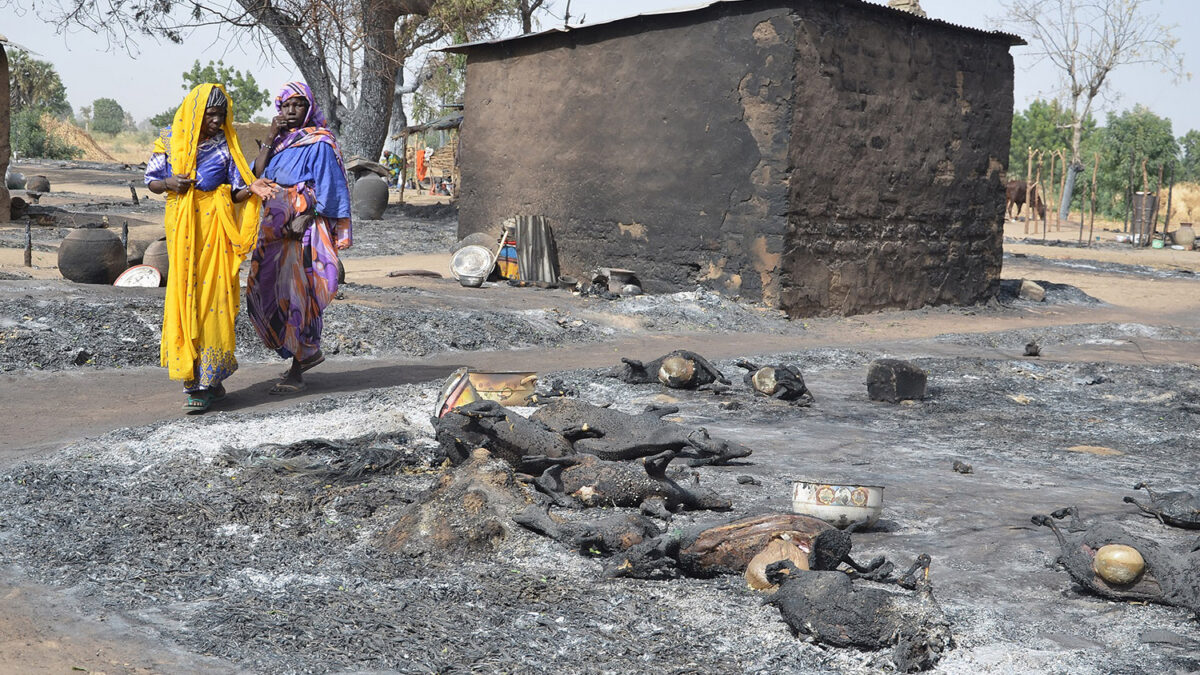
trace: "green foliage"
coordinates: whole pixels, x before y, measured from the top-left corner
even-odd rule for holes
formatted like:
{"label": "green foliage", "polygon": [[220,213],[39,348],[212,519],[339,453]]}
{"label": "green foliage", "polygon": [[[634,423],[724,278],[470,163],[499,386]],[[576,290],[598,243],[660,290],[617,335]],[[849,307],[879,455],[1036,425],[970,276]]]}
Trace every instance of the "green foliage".
{"label": "green foliage", "polygon": [[48,112],[57,117],[65,117],[71,115],[72,109],[66,98],[65,89],[58,74],[51,63],[33,58],[19,49],[12,49],[8,52],[10,73],[9,77],[11,109],[14,113],[28,108],[37,108],[39,112]]}
{"label": "green foliage", "polygon": [[450,114],[452,110],[444,106],[462,103],[465,87],[465,55],[442,53],[438,57],[431,56],[427,68],[431,69],[432,78],[413,95],[412,119],[415,124],[423,124]]}
{"label": "green foliage", "polygon": [[101,98],[94,101],[92,107],[92,129],[97,132],[113,134],[121,132],[125,127],[125,111],[116,101],[110,98]]}
{"label": "green foliage", "polygon": [[82,151],[74,146],[65,143],[47,133],[41,122],[41,117],[50,111],[44,108],[26,106],[11,115],[10,140],[12,148],[19,157],[35,157],[51,159],[71,159],[82,155]]}
{"label": "green foliage", "polygon": [[[270,93],[265,89],[259,89],[258,84],[251,73],[239,71],[224,65],[222,60],[210,61],[203,69],[197,59],[191,70],[183,73],[183,90],[189,91],[196,86],[206,83],[214,83],[223,85],[232,100],[234,122],[249,122],[252,116],[264,106],[269,99]],[[172,117],[167,117],[165,124],[156,126],[164,126],[171,123]],[[151,120],[162,118],[162,114]],[[173,118],[174,110],[170,113]]]}
{"label": "green foliage", "polygon": [[149,122],[152,127],[156,129],[161,129],[169,126],[172,124],[176,109],[172,108],[149,118]]}
{"label": "green foliage", "polygon": [[1200,182],[1200,131],[1191,130],[1178,140],[1181,152],[1180,157],[1180,165],[1175,178],[1179,182]]}
{"label": "green foliage", "polygon": [[[1014,114],[1013,121],[1008,176],[1012,179],[1024,180],[1027,174],[1028,148],[1050,152],[1071,148],[1072,131],[1070,127],[1072,117],[1070,111],[1064,108],[1058,100],[1048,101],[1034,100],[1027,110]],[[1095,120],[1090,116],[1084,120],[1082,131],[1083,144],[1086,145],[1095,132],[1096,126]]]}
{"label": "green foliage", "polygon": [[1173,162],[1177,162],[1180,148],[1173,134],[1170,120],[1158,116],[1144,106],[1136,105],[1133,109],[1117,114],[1109,113],[1096,145],[1101,156],[1097,190],[1097,210],[1111,217],[1125,217],[1124,200],[1129,184],[1131,158],[1136,157],[1134,169],[1134,186],[1137,191],[1143,188],[1142,160],[1146,159],[1146,171],[1151,191],[1158,186],[1159,168],[1165,165],[1164,182]]}

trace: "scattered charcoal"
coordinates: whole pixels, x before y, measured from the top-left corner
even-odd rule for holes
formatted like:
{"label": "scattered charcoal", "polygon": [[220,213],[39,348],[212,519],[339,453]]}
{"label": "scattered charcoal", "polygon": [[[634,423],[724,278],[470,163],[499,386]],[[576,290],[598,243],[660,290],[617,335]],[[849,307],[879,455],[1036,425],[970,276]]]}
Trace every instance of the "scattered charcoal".
{"label": "scattered charcoal", "polygon": [[1039,357],[1041,346],[1035,341],[1031,341],[1025,345],[1024,356],[1033,357]]}
{"label": "scattered charcoal", "polygon": [[962,474],[973,474],[973,469],[972,465],[956,459],[953,463],[952,467],[955,472]]}
{"label": "scattered charcoal", "polygon": [[701,355],[687,350],[676,350],[647,363],[622,357],[621,364],[612,370],[609,375],[629,384],[645,384],[657,381],[670,388],[683,389],[695,389],[718,382],[727,386],[732,384],[720,371]]}
{"label": "scattered charcoal", "polygon": [[914,672],[927,670],[935,666],[944,654],[955,646],[949,623],[932,593],[932,587],[928,580],[929,556],[923,554],[905,576],[914,579],[915,594],[909,595],[855,582],[848,576],[839,572],[817,571],[800,571],[789,561],[776,562],[767,568],[767,580],[780,588],[767,602],[776,607],[795,634],[809,635],[820,642],[836,646],[878,650],[893,646],[891,662],[898,672]]}
{"label": "scattered charcoal", "polygon": [[401,432],[370,434],[347,440],[310,439],[287,445],[265,444],[249,449],[225,447],[214,461],[215,465],[223,467],[239,467],[283,474],[303,475],[322,483],[347,483],[358,482],[376,475],[387,475],[405,468],[435,464],[441,460],[439,456],[416,452],[410,447],[408,434]]}
{"label": "scattered charcoal", "polygon": [[870,363],[867,379],[868,394],[871,400],[897,403],[903,400],[920,400],[925,398],[927,375],[925,371],[908,362],[895,359],[880,359]]}
{"label": "scattered charcoal", "polygon": [[729,401],[724,401],[717,405],[723,410],[732,411],[741,410],[743,407],[741,403],[735,400],[731,400]]}
{"label": "scattered charcoal", "polygon": [[82,366],[88,364],[94,356],[91,353],[85,350],[79,350],[72,359],[72,363],[77,366]]}
{"label": "scattered charcoal", "polygon": [[1149,504],[1144,504],[1129,496],[1124,497],[1123,501],[1134,505],[1144,512],[1153,515],[1166,525],[1187,529],[1200,529],[1200,499],[1189,492],[1183,491],[1175,491],[1163,493],[1155,493],[1146,483],[1139,482],[1133,489],[1145,489],[1151,500]]}
{"label": "scattered charcoal", "polygon": [[[1130,534],[1114,523],[1107,522],[1087,526],[1079,518],[1077,509],[1070,507],[1047,514],[1032,517],[1033,524],[1051,528],[1060,546],[1059,562],[1075,582],[1092,592],[1109,599],[1152,602],[1185,608],[1194,613],[1200,613],[1200,548],[1189,544],[1182,548],[1176,549],[1144,537]],[[1056,521],[1069,515],[1071,519],[1066,534]]]}

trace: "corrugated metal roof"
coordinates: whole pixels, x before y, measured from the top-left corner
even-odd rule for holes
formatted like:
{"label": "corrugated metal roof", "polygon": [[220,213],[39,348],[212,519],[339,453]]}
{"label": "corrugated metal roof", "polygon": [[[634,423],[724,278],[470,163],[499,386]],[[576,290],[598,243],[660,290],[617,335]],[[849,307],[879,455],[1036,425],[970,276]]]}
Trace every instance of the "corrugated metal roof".
{"label": "corrugated metal roof", "polygon": [[12,41],[2,34],[0,34],[0,45],[4,45],[13,47],[32,54],[36,54],[38,53],[18,43]]}
{"label": "corrugated metal roof", "polygon": [[[586,31],[599,27],[629,21],[640,18],[691,13],[718,5],[748,1],[746,0],[713,0],[703,3],[659,10],[650,11],[600,22],[575,26],[567,26],[557,27],[538,32],[503,38],[470,42],[445,47],[441,51],[460,53],[469,51],[475,47],[495,45],[530,39],[554,34]],[[1023,39],[1015,35],[998,31],[990,31],[956,24],[935,18],[923,17],[886,6],[864,0],[833,0],[845,4],[852,4],[888,12],[897,12],[917,22],[943,26],[1007,40],[1014,46],[1027,44]]]}

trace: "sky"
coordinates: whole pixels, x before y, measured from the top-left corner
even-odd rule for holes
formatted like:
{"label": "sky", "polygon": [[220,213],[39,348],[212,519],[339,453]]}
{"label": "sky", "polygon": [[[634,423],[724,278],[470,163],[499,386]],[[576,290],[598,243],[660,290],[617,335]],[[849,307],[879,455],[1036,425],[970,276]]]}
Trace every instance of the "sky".
{"label": "sky", "polygon": [[[100,97],[115,98],[138,122],[177,105],[184,93],[181,74],[195,62],[222,59],[227,65],[252,72],[260,85],[273,91],[287,81],[303,78],[284,53],[282,59],[266,56],[237,29],[208,27],[194,30],[181,46],[140,37],[134,55],[122,48],[111,49],[103,37],[46,20],[48,10],[65,0],[0,0],[0,33],[38,53],[36,57],[53,62],[63,80],[69,100],[76,110]],[[1176,83],[1156,65],[1127,65],[1114,72],[1110,89],[1114,95],[1104,102],[1098,119],[1103,124],[1105,110],[1123,111],[1139,103],[1172,120],[1176,137],[1200,126],[1200,87],[1186,79]],[[1164,24],[1173,25],[1185,57],[1184,69],[1200,77],[1200,0],[1150,0]],[[1004,10],[1000,0],[920,0],[928,16],[975,28],[997,29]],[[644,12],[698,4],[701,0],[570,0],[571,23],[603,21]],[[1027,47],[1015,47],[1015,106],[1020,111],[1038,97],[1049,98],[1056,94],[1057,75],[1051,66],[1034,64]],[[567,0],[548,0],[550,14],[541,16],[542,27],[561,24]]]}

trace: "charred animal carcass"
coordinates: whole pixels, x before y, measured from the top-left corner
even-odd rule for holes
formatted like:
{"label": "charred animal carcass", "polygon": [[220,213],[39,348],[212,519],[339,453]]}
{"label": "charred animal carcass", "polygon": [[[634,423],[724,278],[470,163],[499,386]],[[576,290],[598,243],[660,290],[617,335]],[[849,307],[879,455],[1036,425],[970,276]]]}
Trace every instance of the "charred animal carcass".
{"label": "charred animal carcass", "polygon": [[[1081,522],[1074,506],[1045,515],[1033,516],[1032,523],[1050,528],[1058,541],[1061,551],[1058,560],[1075,582],[1098,595],[1115,600],[1144,601],[1186,608],[1200,614],[1200,546],[1179,550],[1140,536],[1131,535],[1115,523],[1102,523],[1089,526]],[[1068,516],[1072,517],[1066,532],[1055,522]]]}
{"label": "charred animal carcass", "polygon": [[675,451],[692,466],[708,464],[720,464],[751,455],[752,449],[736,443],[711,438],[705,429],[688,429],[678,424],[664,420],[664,416],[678,412],[677,407],[651,407],[641,414],[633,415],[610,408],[592,405],[576,399],[563,398],[555,400],[540,408],[530,417],[531,421],[539,423],[571,440],[574,452],[592,454],[607,460],[622,460],[639,458],[670,450]]}
{"label": "charred animal carcass", "polygon": [[730,501],[699,485],[698,478],[681,470],[668,475],[667,466],[676,456],[675,451],[666,451],[657,455],[635,461],[607,461],[590,454],[578,454],[561,458],[530,458],[534,464],[552,463],[533,483],[559,506],[598,506],[641,507],[650,512],[666,515],[681,510],[728,510],[733,507]]}
{"label": "charred animal carcass", "polygon": [[717,382],[727,385],[731,382],[704,357],[694,352],[685,350],[676,350],[647,363],[635,359],[621,358],[622,363],[610,372],[610,376],[615,377],[628,384],[645,384],[657,381],[668,387],[678,389],[694,389]]}
{"label": "charred animal carcass", "polygon": [[944,653],[955,646],[949,622],[933,595],[928,573],[930,562],[929,555],[923,555],[897,583],[915,589],[915,593],[909,594],[853,580],[849,575],[835,571],[801,571],[786,560],[767,567],[767,579],[780,587],[766,602],[775,606],[794,633],[810,635],[819,642],[836,646],[875,650],[892,647],[891,660],[897,672],[913,672],[927,670],[936,665]]}
{"label": "charred animal carcass", "polygon": [[1126,496],[1123,501],[1134,505],[1144,512],[1155,516],[1163,523],[1170,526],[1188,529],[1200,529],[1200,499],[1189,492],[1183,491],[1175,491],[1163,493],[1155,493],[1146,483],[1139,482],[1133,489],[1145,489],[1150,498],[1150,502],[1145,504],[1130,496]]}
{"label": "charred animal carcass", "polygon": [[513,517],[531,503],[534,496],[528,486],[518,480],[510,464],[493,457],[485,449],[475,449],[466,461],[443,474],[435,485],[403,509],[396,523],[384,536],[382,543],[386,548],[411,555],[430,555],[448,560],[457,559],[464,555],[485,553],[496,547],[509,534]]}
{"label": "charred animal carcass", "polygon": [[570,441],[538,422],[525,418],[494,401],[482,400],[454,409],[435,421],[436,437],[442,449],[453,464],[459,464],[466,460],[474,449],[483,448],[516,467],[522,464],[522,458],[528,455],[556,458],[572,454],[573,450]]}
{"label": "charred animal carcass", "polygon": [[651,578],[675,576],[679,574],[701,578],[745,573],[750,562],[775,540],[784,538],[806,556],[810,569],[829,570],[837,569],[843,564],[849,564],[852,570],[878,578],[887,578],[893,567],[882,558],[877,558],[866,565],[859,565],[850,559],[850,535],[819,519],[797,514],[766,513],[714,525],[697,525],[676,533],[669,533],[634,546],[617,558],[609,570],[610,575],[637,578]]}
{"label": "charred animal carcass", "polygon": [[643,515],[630,513],[615,515],[591,521],[564,521],[551,516],[547,510],[537,506],[530,506],[513,518],[515,522],[533,531],[553,539],[585,555],[609,556],[660,535],[662,531],[653,519]]}
{"label": "charred animal carcass", "polygon": [[748,371],[743,378],[746,385],[760,395],[804,405],[810,405],[815,399],[806,387],[803,377],[798,368],[787,364],[759,366],[744,360],[739,360],[736,365]]}

